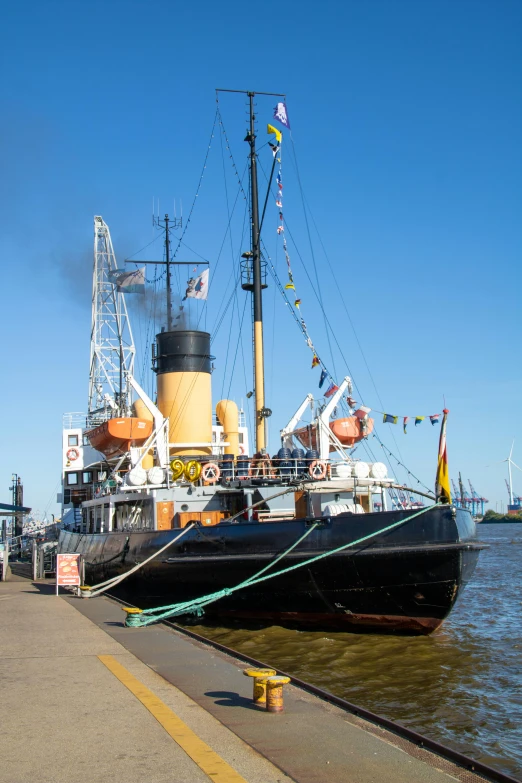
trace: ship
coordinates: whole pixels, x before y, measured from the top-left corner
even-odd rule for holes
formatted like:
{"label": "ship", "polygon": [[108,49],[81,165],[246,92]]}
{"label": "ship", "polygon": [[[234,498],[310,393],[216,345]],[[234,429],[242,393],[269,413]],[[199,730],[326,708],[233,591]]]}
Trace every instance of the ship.
{"label": "ship", "polygon": [[[128,573],[113,592],[132,604],[152,607],[195,600],[220,592],[205,608],[206,618],[220,622],[278,624],[288,627],[415,634],[429,634],[441,625],[471,577],[483,545],[476,540],[476,527],[468,509],[455,507],[448,493],[423,493],[396,483],[383,462],[356,459],[355,447],[366,442],[375,425],[369,409],[354,403],[350,376],[333,385],[319,401],[308,393],[280,434],[280,448],[270,457],[267,441],[267,420],[272,414],[265,401],[263,333],[263,290],[266,286],[260,228],[257,172],[255,92],[246,92],[249,108],[249,198],[251,223],[250,246],[241,256],[241,287],[252,299],[254,351],[253,368],[255,423],[252,448],[243,410],[232,399],[220,399],[213,410],[212,391],[213,350],[209,332],[187,327],[173,316],[171,278],[174,263],[170,250],[173,221],[167,214],[161,224],[164,235],[167,309],[165,326],[157,333],[151,349],[157,394],[146,394],[134,374],[135,349],[108,226],[100,215],[94,219],[95,248],[93,314],[88,415],[66,414],[63,432],[62,528],[58,551],[82,554],[87,584],[95,585]],[[190,280],[186,296],[194,295],[205,276]],[[348,415],[338,418],[336,412],[343,402]],[[304,411],[312,411],[312,421],[303,425]]]}

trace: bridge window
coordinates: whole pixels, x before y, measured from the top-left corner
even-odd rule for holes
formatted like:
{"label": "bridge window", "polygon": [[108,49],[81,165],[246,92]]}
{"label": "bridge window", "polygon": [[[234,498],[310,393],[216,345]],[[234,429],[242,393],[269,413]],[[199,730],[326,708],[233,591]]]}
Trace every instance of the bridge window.
{"label": "bridge window", "polygon": [[72,472],[66,474],[67,478],[67,484],[68,486],[77,485],[78,483],[78,473],[74,472]]}

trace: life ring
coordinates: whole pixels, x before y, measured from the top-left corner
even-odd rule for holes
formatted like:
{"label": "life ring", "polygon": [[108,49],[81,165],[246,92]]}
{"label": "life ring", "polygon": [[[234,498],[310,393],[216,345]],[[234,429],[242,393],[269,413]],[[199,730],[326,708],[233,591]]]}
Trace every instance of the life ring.
{"label": "life ring", "polygon": [[321,480],[326,477],[327,469],[327,465],[325,461],[319,460],[314,460],[309,467],[309,473],[311,477],[316,480]]}
{"label": "life ring", "polygon": [[240,445],[239,448],[239,454],[241,455],[245,455],[245,447],[242,445]]}
{"label": "life ring", "polygon": [[195,483],[200,477],[202,469],[201,463],[196,460],[190,460],[185,464],[184,471],[185,478],[190,482]]}
{"label": "life ring", "polygon": [[220,469],[217,464],[211,462],[204,464],[201,470],[201,476],[204,482],[211,484],[215,483],[219,480],[221,473]]}
{"label": "life ring", "polygon": [[172,480],[175,481],[179,479],[184,473],[185,465],[181,459],[173,459],[170,464],[170,468],[172,472]]}
{"label": "life ring", "polygon": [[71,448],[66,452],[66,456],[69,461],[73,461],[79,458],[80,454],[79,450],[76,448]]}

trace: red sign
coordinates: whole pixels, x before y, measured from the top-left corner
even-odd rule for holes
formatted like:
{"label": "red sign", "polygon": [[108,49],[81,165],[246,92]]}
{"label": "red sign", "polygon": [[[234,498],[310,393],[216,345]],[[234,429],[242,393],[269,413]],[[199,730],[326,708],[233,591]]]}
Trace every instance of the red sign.
{"label": "red sign", "polygon": [[80,574],[79,570],[80,554],[57,554],[56,574],[57,582],[57,586],[80,585]]}

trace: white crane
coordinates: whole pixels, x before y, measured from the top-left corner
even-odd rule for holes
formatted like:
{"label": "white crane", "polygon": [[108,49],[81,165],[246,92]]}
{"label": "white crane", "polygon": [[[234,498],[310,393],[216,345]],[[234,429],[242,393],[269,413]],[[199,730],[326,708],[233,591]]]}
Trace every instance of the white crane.
{"label": "white crane", "polygon": [[109,228],[100,216],[94,216],[94,251],[91,340],[88,409],[88,425],[95,425],[104,421],[115,413],[121,416],[129,415],[131,395],[129,377],[133,375],[135,352],[135,348],[124,295],[117,291],[113,276],[117,269],[116,261]]}

